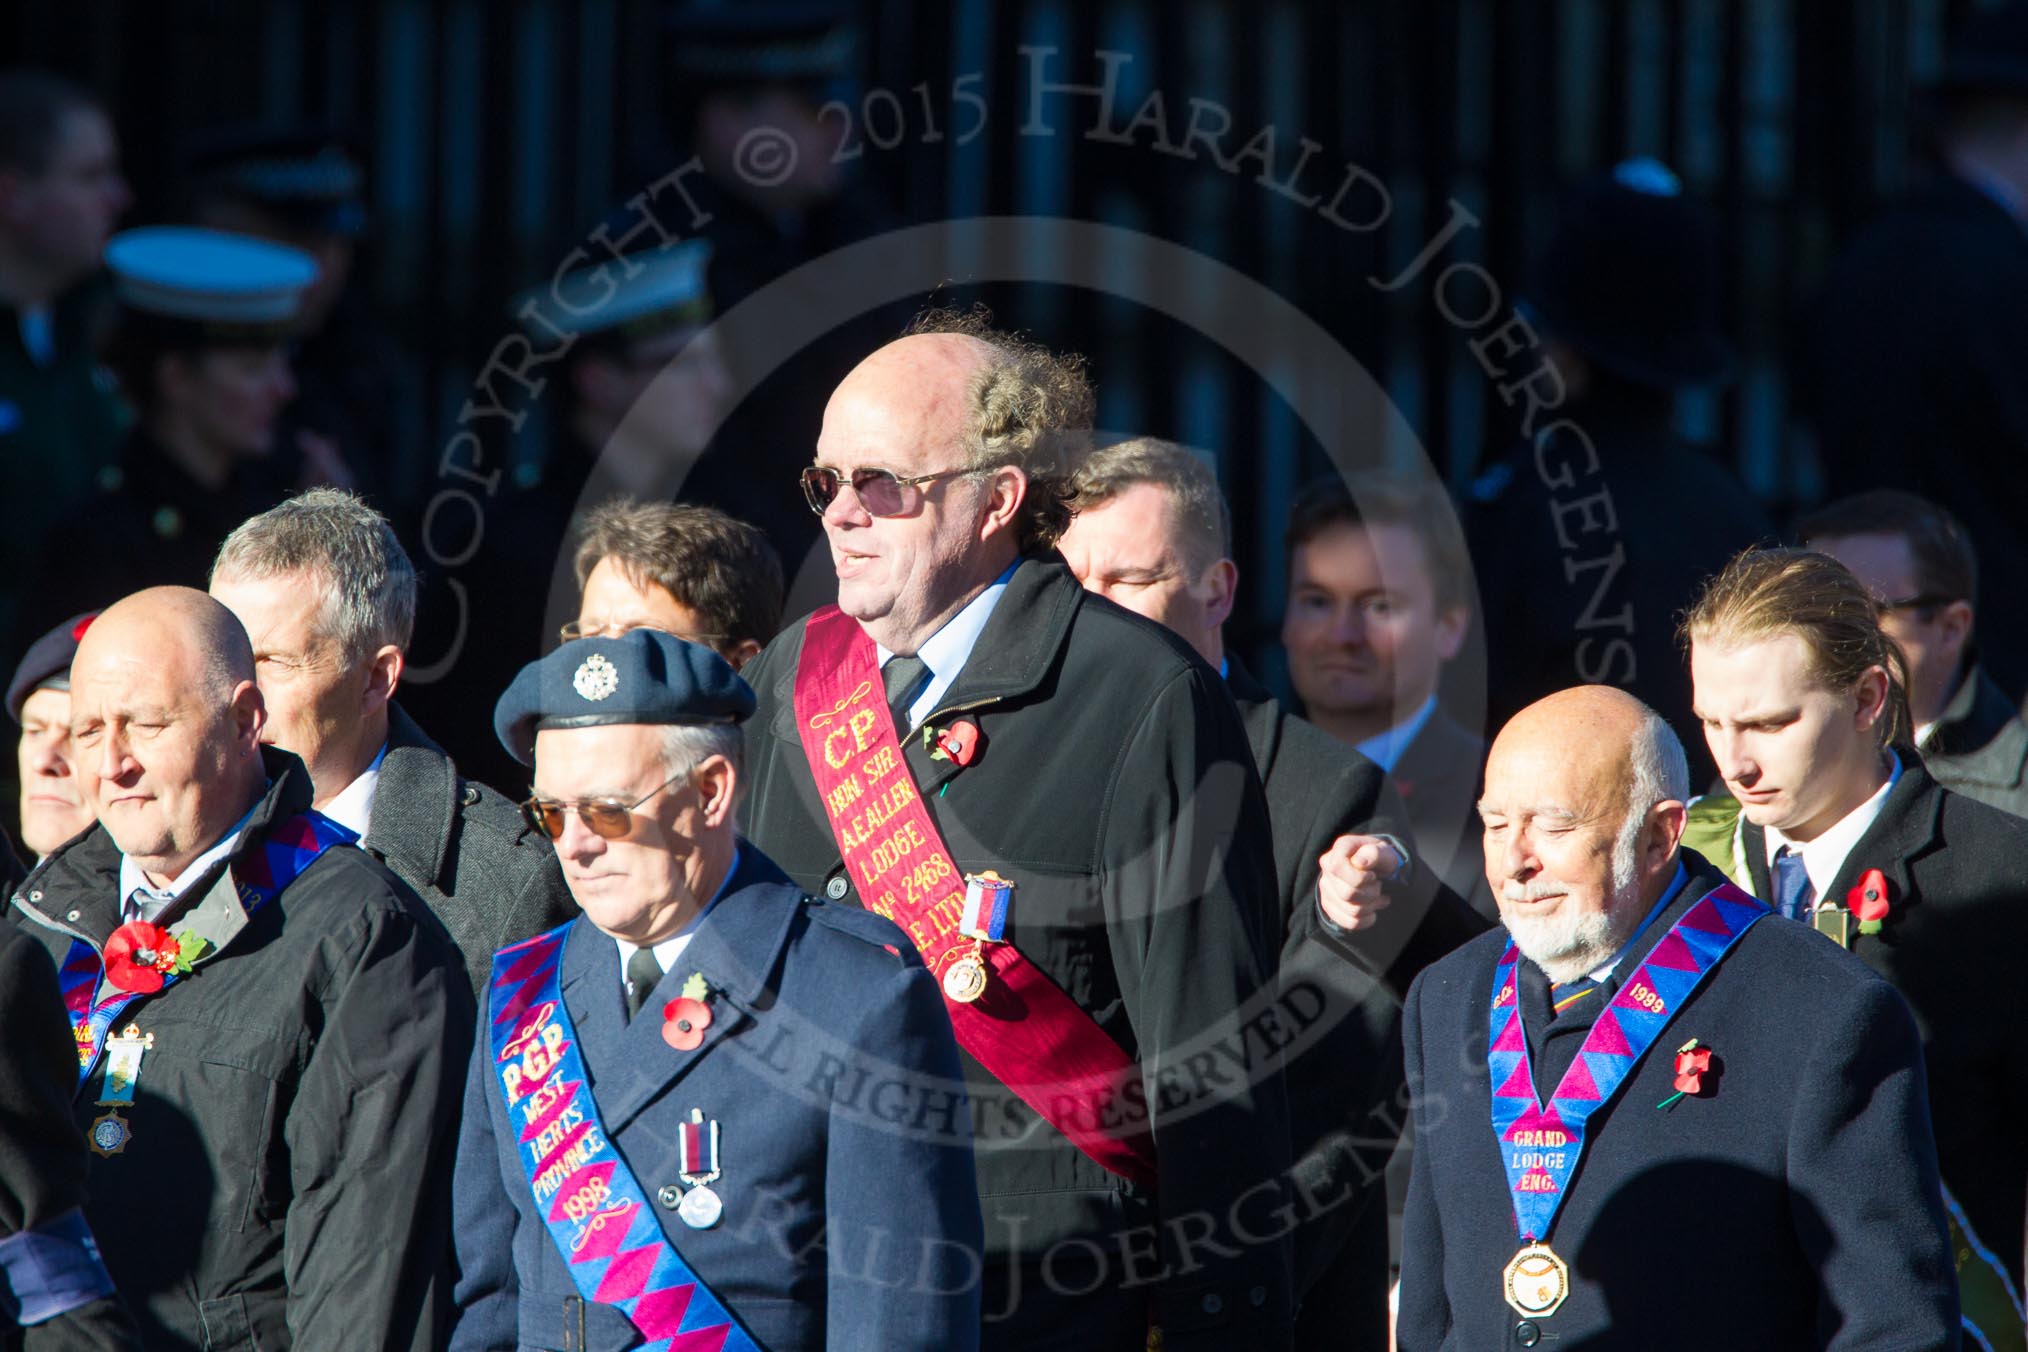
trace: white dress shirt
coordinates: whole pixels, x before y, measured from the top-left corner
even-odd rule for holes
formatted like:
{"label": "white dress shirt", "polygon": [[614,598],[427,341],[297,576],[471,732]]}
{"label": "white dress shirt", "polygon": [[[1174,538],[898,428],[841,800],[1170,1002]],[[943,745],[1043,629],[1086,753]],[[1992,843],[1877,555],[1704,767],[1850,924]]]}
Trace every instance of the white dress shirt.
{"label": "white dress shirt", "polygon": [[[733,877],[739,872],[746,847],[742,841],[737,847],[733,861],[717,890],[699,913],[681,932],[650,947],[659,966],[665,975],[673,969],[690,942],[697,925],[725,894]],[[614,941],[619,951],[622,992],[625,996],[627,981],[625,974],[629,963],[640,946],[615,937]]]}
{"label": "white dress shirt", "polygon": [[339,793],[321,811],[323,815],[352,831],[362,839],[367,835],[370,824],[373,800],[382,764],[388,751],[385,742],[368,767]]}
{"label": "white dress shirt", "polygon": [[1852,849],[1880,815],[1887,797],[1900,777],[1903,768],[1898,756],[1891,752],[1891,770],[1887,781],[1871,796],[1811,842],[1800,844],[1790,841],[1778,828],[1768,827],[1765,832],[1766,862],[1772,880],[1777,852],[1785,846],[1801,857],[1816,902],[1827,900],[1827,888],[1837,876]]}
{"label": "white dress shirt", "polygon": [[[903,739],[935,709],[963,669],[1018,564],[1018,560],[920,646],[916,655],[931,671],[931,679],[909,705],[910,728],[897,730]],[[883,667],[894,654],[876,643],[878,661]]]}

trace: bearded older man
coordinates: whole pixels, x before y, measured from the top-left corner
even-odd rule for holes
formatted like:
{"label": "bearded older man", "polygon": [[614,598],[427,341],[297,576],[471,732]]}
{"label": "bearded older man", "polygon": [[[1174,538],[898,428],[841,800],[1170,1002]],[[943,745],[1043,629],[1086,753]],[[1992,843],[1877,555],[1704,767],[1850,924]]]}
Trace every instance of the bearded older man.
{"label": "bearded older man", "polygon": [[1960,1321],[1915,1023],[1899,995],[1855,958],[1800,926],[1761,922],[1770,912],[1680,845],[1688,776],[1681,744],[1658,715],[1620,690],[1592,685],[1561,692],[1517,713],[1491,747],[1481,808],[1487,872],[1507,933],[1481,937],[1425,972],[1409,993],[1404,1036],[1417,1146],[1405,1222],[1399,1337],[1401,1352],[1500,1347],[1766,1348],[1957,1347]]}
{"label": "bearded older man", "polygon": [[85,1216],[148,1347],[425,1348],[436,1346],[436,1299],[449,1297],[446,1219],[458,1057],[468,1034],[470,996],[448,945],[398,878],[352,844],[353,834],[312,810],[311,779],[298,757],[260,744],[265,715],[247,635],[225,607],[191,588],[154,588],[114,604],[87,629],[71,667],[71,732],[80,784],[100,823],[46,857],[12,899],[25,928],[57,958],[78,1059],[69,1102],[94,1151]]}
{"label": "bearded older man", "polygon": [[1152,1322],[1171,1348],[1287,1346],[1292,1315],[1287,1234],[1298,1220],[1280,1194],[1289,1159],[1288,1106],[1277,1053],[1315,1038],[1316,1008],[1278,1006],[1272,978],[1281,934],[1271,836],[1245,730],[1217,674],[1166,629],[1084,591],[1051,547],[1068,519],[1068,475],[1085,448],[1093,397],[1078,365],[963,317],[935,316],[868,358],[833,393],[804,489],[830,541],[840,600],[780,636],[746,671],[758,694],[749,834],[800,884],[838,901],[848,897],[901,923],[938,977],[968,1065],[986,1238],[984,1346],[1097,1352],[1146,1347]]}

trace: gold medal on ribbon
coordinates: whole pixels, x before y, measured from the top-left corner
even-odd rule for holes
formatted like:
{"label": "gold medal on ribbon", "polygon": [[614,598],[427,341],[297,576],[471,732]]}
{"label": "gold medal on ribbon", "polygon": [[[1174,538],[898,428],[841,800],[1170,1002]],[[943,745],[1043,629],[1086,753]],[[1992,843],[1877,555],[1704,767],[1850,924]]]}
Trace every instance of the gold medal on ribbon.
{"label": "gold medal on ribbon", "polygon": [[1503,1273],[1504,1298],[1510,1307],[1526,1318],[1545,1318],[1554,1314],[1569,1294],[1569,1266],[1545,1244],[1532,1242],[1523,1246],[1506,1266]]}
{"label": "gold medal on ribbon", "polygon": [[977,949],[954,962],[946,969],[942,981],[942,987],[947,997],[955,1002],[969,1004],[979,999],[985,991],[988,983],[987,967]]}

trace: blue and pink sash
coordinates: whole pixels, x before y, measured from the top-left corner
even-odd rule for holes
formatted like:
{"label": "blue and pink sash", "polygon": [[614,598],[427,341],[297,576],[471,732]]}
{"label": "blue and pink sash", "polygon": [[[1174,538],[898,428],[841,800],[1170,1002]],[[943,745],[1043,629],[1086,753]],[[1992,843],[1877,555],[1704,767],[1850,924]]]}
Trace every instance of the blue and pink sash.
{"label": "blue and pink sash", "polygon": [[[334,845],[355,843],[357,834],[316,811],[307,811],[284,822],[270,832],[260,849],[233,862],[232,872],[240,903],[249,917],[291,884],[318,856]],[[103,1053],[108,1033],[123,1012],[148,993],[111,989],[100,994],[104,970],[101,952],[82,939],[73,941],[59,972],[61,989],[79,1052],[79,1085],[85,1084]],[[165,973],[161,991],[179,979],[175,973]]]}
{"label": "blue and pink sash", "polygon": [[1510,942],[1493,977],[1487,1060],[1492,1083],[1491,1120],[1500,1143],[1521,1238],[1530,1243],[1546,1239],[1583,1153],[1587,1120],[1613,1099],[1678,1009],[1750,925],[1770,913],[1766,906],[1727,882],[1688,907],[1598,1018],[1546,1107],[1537,1098],[1517,997],[1518,951]]}
{"label": "blue and pink sash", "polygon": [[493,965],[489,1041],[510,1124],[518,1125],[519,1157],[533,1196],[568,1271],[584,1299],[618,1308],[648,1340],[646,1352],[760,1352],[757,1346],[668,1241],[643,1190],[608,1135],[600,1119],[574,1029],[560,993],[561,959],[570,923],[497,953]]}

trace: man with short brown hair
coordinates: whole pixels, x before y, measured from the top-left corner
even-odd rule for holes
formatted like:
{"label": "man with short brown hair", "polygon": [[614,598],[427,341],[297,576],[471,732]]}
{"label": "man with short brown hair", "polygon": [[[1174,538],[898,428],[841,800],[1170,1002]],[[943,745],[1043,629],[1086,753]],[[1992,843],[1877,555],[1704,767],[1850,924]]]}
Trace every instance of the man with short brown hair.
{"label": "man with short brown hair", "polygon": [[635,627],[654,627],[714,649],[738,670],[755,657],[780,628],[784,578],[779,558],[761,531],[712,507],[682,503],[659,503],[620,498],[599,505],[585,515],[574,564],[581,597],[577,620],[564,625],[564,639],[616,634]]}
{"label": "man with short brown hair", "polygon": [[1494,908],[1482,877],[1472,810],[1486,744],[1441,708],[1438,689],[1443,669],[1462,649],[1471,617],[1471,579],[1461,534],[1440,489],[1392,474],[1367,472],[1346,480],[1333,475],[1307,486],[1294,505],[1285,538],[1289,573],[1282,632],[1293,684],[1307,719],[1366,755],[1388,773],[1407,808],[1409,830],[1428,866],[1490,918]]}

